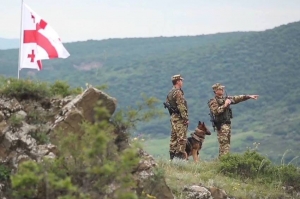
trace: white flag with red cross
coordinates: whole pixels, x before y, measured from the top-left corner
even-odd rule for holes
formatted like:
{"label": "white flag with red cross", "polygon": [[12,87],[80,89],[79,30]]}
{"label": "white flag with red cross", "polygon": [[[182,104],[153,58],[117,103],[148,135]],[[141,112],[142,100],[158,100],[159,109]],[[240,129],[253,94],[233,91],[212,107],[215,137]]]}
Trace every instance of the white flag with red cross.
{"label": "white flag with red cross", "polygon": [[19,71],[23,68],[28,68],[40,70],[42,69],[42,64],[41,60],[47,59],[62,58],[66,58],[70,56],[69,52],[65,48],[62,43],[58,35],[51,26],[23,2],[22,9],[22,20],[21,34],[20,59]]}

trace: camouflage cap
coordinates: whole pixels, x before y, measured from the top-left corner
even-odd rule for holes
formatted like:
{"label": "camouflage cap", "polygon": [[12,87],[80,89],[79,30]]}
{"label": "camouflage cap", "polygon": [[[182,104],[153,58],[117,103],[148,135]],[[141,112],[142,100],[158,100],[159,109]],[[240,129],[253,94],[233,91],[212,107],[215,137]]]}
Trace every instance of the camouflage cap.
{"label": "camouflage cap", "polygon": [[178,74],[171,77],[172,82],[174,80],[185,80],[180,76],[182,75]]}
{"label": "camouflage cap", "polygon": [[224,86],[219,83],[217,83],[213,85],[212,88],[214,91],[220,89],[222,89],[226,86]]}

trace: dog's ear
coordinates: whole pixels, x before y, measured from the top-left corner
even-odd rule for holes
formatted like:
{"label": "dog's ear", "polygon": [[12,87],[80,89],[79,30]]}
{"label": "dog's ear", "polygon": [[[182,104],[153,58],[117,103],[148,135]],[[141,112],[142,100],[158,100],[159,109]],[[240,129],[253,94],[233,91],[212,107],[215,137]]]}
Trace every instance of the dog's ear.
{"label": "dog's ear", "polygon": [[201,125],[201,121],[200,122],[199,120],[198,125]]}

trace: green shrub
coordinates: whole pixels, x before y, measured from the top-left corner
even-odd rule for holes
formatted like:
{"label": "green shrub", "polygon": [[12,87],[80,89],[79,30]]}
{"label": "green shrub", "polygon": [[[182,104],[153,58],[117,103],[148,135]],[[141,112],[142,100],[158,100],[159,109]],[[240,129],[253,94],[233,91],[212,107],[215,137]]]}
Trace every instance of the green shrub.
{"label": "green shrub", "polygon": [[50,115],[49,112],[42,111],[38,109],[34,109],[30,111],[26,116],[26,122],[29,124],[41,124],[46,123],[49,116]]}
{"label": "green shrub", "polygon": [[12,182],[13,188],[18,191],[13,192],[17,199],[18,198],[28,198],[32,197],[37,194],[36,193],[36,189],[38,184],[41,180],[42,179],[41,172],[42,174],[41,168],[36,162],[32,161],[28,161],[23,163],[19,166],[18,173],[17,175],[13,175],[12,178]]}
{"label": "green shrub", "polygon": [[54,84],[50,85],[50,90],[52,95],[60,95],[64,97],[70,94],[69,88],[71,87],[65,82],[63,81],[56,81]]}
{"label": "green shrub", "polygon": [[97,88],[99,90],[103,91],[108,89],[108,85],[98,85],[100,86],[95,86],[95,88]]}
{"label": "green shrub", "polygon": [[49,144],[50,142],[50,140],[47,134],[45,133],[47,132],[39,131],[33,131],[29,133],[31,134],[29,135],[33,136],[31,137],[35,139],[38,145]]}
{"label": "green shrub", "polygon": [[22,126],[22,120],[23,120],[22,118],[17,116],[16,114],[12,114],[10,118],[8,120],[8,124],[12,126],[12,127],[16,127],[17,128]]}
{"label": "green shrub", "polygon": [[291,186],[295,188],[293,189],[300,190],[300,183],[299,185],[300,179],[300,172],[299,168],[298,168],[293,165],[281,165],[283,166],[278,166],[276,167],[278,174],[278,180],[281,181],[284,186]]}
{"label": "green shrub", "polygon": [[2,83],[0,87],[0,94],[1,94],[8,97],[14,97],[18,99],[19,100],[28,100],[26,99],[38,100],[56,95],[59,95],[63,97],[73,94],[80,94],[82,91],[82,89],[77,87],[78,88],[71,88],[66,82],[62,81],[57,81],[50,85],[44,82],[36,81],[28,79],[24,80],[23,79],[9,78],[5,79],[7,78],[0,77],[0,83]]}
{"label": "green shrub", "polygon": [[69,84],[67,82],[61,81],[56,81],[54,84],[50,85],[50,91],[52,95],[61,95],[59,96],[65,97],[72,94],[78,94],[82,91],[80,90],[82,89],[78,88],[71,89]]}
{"label": "green shrub", "polygon": [[292,186],[296,190],[300,190],[300,184],[299,186],[300,178],[300,170],[295,166],[291,164],[287,165],[273,165],[269,159],[267,159],[254,150],[248,150],[243,154],[228,154],[221,157],[218,166],[218,171],[222,173],[231,177],[239,177],[243,179],[248,178],[263,183],[270,183],[279,184],[282,186]]}
{"label": "green shrub", "polygon": [[8,180],[10,176],[10,172],[11,172],[9,168],[4,165],[0,165],[0,182],[3,181],[4,181]]}
{"label": "green shrub", "polygon": [[249,178],[253,179],[259,176],[264,175],[268,175],[271,171],[271,161],[261,155],[258,152],[254,151],[248,150],[243,154],[227,154],[223,156],[221,156],[218,170],[223,173],[230,176],[239,176],[242,178]]}
{"label": "green shrub", "polygon": [[50,92],[46,83],[44,82],[35,81],[31,80],[26,80],[10,78],[8,79],[7,80],[6,85],[2,86],[1,93],[2,94],[8,97],[14,97],[18,99],[19,100],[34,99],[38,100],[50,96]]}

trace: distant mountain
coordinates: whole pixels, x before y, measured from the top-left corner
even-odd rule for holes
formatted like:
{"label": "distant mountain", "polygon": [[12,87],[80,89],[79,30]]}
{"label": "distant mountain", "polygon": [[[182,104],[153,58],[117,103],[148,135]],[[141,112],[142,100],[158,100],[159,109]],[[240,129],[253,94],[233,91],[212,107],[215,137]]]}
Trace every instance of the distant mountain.
{"label": "distant mountain", "polygon": [[0,50],[7,49],[12,49],[19,48],[19,39],[12,39],[0,38]]}
{"label": "distant mountain", "polygon": [[[64,80],[75,86],[85,87],[85,82],[94,85],[108,84],[108,93],[118,99],[118,107],[123,108],[133,104],[141,99],[140,94],[145,93],[149,96],[153,96],[161,100],[161,108],[167,113],[165,118],[139,126],[138,132],[150,134],[154,137],[163,136],[169,136],[170,126],[167,111],[163,109],[162,104],[171,86],[171,76],[175,74],[182,74],[185,79],[183,88],[188,102],[190,115],[190,131],[195,128],[198,120],[204,121],[209,124],[207,100],[214,96],[211,87],[214,83],[219,82],[225,84],[228,95],[243,94],[259,94],[260,98],[256,101],[252,100],[233,106],[233,141],[232,149],[236,152],[243,151],[254,142],[260,143],[259,149],[270,156],[272,160],[279,160],[284,156],[288,161],[300,155],[300,85],[300,22],[296,22],[259,32],[240,32],[193,36],[119,39],[110,39],[98,41],[93,40],[65,44],[71,55],[68,59],[44,60],[43,71],[21,69],[21,78],[39,79],[46,81]],[[17,77],[18,50],[0,50],[0,75]],[[218,152],[217,146],[210,146],[207,141],[204,152],[214,158]],[[284,155],[289,149],[293,151]]]}

